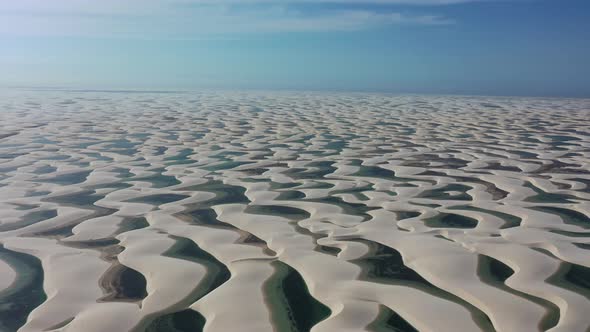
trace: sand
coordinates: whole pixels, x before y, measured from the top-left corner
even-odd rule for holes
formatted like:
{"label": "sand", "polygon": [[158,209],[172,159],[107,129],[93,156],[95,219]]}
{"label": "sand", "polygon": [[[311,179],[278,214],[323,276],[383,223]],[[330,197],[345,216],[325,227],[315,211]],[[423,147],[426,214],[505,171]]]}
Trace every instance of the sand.
{"label": "sand", "polygon": [[[396,96],[375,94],[301,93],[116,93],[52,91],[3,91],[0,118],[0,278],[0,303],[5,309],[31,302],[21,310],[0,314],[0,331],[279,331],[586,331],[590,326],[590,114],[590,100],[494,97]],[[42,295],[19,292],[30,279],[42,284]]]}

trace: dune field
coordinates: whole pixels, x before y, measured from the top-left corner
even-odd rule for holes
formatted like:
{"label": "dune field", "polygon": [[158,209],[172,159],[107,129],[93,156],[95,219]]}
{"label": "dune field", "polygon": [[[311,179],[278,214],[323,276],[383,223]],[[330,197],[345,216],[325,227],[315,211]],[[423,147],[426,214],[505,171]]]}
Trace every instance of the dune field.
{"label": "dune field", "polygon": [[436,331],[508,331],[588,331],[590,324],[590,100],[486,97],[406,96],[372,94],[269,92],[146,93],[85,91],[15,91],[3,93],[0,100],[0,331],[136,332],[241,331]]}

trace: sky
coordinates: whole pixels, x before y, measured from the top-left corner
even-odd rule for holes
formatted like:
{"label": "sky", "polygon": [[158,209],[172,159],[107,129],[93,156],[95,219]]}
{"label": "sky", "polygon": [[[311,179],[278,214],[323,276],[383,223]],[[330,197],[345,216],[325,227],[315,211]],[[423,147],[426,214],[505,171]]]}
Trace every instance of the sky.
{"label": "sky", "polygon": [[0,87],[40,87],[86,89],[189,90],[208,89],[230,89],[362,91],[401,93],[502,95],[590,97],[590,0],[581,0],[0,0]]}

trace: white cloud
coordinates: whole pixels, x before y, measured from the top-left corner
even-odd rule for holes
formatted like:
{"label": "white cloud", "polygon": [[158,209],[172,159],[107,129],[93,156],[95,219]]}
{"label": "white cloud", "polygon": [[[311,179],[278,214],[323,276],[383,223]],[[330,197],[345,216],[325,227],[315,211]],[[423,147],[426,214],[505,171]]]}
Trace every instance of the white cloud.
{"label": "white cloud", "polygon": [[[20,0],[16,1],[0,1],[0,35],[56,35],[137,38],[202,38],[206,36],[240,33],[322,31],[348,31],[365,29],[383,25],[398,24],[435,25],[453,23],[450,19],[428,13],[408,15],[393,11],[361,9],[346,10],[335,7],[312,14],[295,10],[288,5],[299,3],[313,3],[310,0],[128,0]],[[330,3],[439,5],[470,1],[471,0],[370,0],[362,2],[358,0],[319,0],[319,2]]]}

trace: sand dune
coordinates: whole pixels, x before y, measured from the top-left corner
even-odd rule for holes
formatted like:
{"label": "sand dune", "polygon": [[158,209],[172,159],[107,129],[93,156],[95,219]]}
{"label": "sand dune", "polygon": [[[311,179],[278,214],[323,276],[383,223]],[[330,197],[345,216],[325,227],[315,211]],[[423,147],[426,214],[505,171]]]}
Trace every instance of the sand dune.
{"label": "sand dune", "polygon": [[590,328],[590,124],[590,100],[515,98],[394,96],[363,94],[239,93],[114,94],[94,92],[11,92],[3,97],[0,130],[0,282],[0,331],[434,331],[584,331]]}

